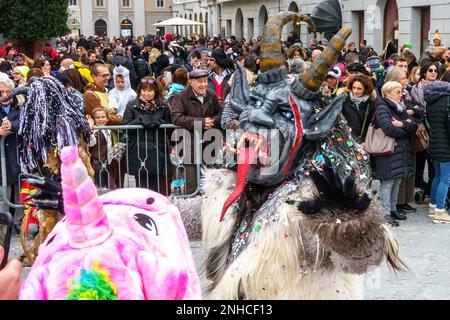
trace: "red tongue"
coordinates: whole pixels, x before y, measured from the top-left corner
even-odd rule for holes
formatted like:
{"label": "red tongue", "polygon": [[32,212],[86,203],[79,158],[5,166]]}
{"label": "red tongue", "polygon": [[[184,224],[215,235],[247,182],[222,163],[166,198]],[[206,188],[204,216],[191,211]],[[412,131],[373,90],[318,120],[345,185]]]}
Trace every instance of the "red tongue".
{"label": "red tongue", "polygon": [[228,209],[237,199],[243,192],[248,179],[248,176],[251,165],[255,163],[257,156],[255,149],[246,147],[239,155],[238,163],[237,178],[236,185],[234,190],[227,199],[224,204],[220,218],[221,223],[225,214]]}

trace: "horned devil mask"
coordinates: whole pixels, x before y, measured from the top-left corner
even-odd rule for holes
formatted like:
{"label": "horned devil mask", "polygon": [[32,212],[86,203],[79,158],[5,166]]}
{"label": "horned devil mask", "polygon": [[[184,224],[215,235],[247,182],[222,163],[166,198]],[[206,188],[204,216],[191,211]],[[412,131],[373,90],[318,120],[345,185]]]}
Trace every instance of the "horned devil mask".
{"label": "horned devil mask", "polygon": [[[229,107],[240,115],[240,126],[244,133],[238,144],[238,180],[234,191],[226,201],[222,213],[222,218],[227,209],[240,195],[248,182],[259,185],[276,186],[292,173],[302,145],[307,141],[321,140],[331,132],[335,119],[341,112],[344,96],[337,97],[330,105],[322,106],[318,101],[317,96],[321,85],[345,44],[346,39],[351,35],[351,27],[341,27],[341,16],[340,7],[327,0],[317,7],[310,17],[291,12],[282,12],[270,18],[264,29],[261,47],[260,72],[255,86],[249,90],[246,78],[246,74],[241,67],[238,67],[230,94]],[[328,34],[336,33],[316,62],[303,72],[300,78],[296,78],[292,83],[288,81],[286,68],[284,67],[281,52],[280,36],[284,25],[289,22],[297,23],[301,21],[306,22],[312,30]],[[328,9],[327,19],[323,19],[323,12]]]}

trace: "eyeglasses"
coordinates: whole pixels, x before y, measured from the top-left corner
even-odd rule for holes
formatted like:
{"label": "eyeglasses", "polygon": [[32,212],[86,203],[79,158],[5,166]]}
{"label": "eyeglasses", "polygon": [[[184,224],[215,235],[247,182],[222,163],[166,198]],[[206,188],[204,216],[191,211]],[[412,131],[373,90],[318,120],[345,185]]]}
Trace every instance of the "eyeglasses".
{"label": "eyeglasses", "polygon": [[432,73],[437,73],[437,69],[428,69],[427,72]]}
{"label": "eyeglasses", "polygon": [[103,74],[97,76],[105,78],[110,78],[111,76],[109,73],[107,74]]}
{"label": "eyeglasses", "polygon": [[153,79],[147,79],[143,78],[145,79],[141,79],[141,83],[146,84],[144,83],[152,84],[156,81]]}

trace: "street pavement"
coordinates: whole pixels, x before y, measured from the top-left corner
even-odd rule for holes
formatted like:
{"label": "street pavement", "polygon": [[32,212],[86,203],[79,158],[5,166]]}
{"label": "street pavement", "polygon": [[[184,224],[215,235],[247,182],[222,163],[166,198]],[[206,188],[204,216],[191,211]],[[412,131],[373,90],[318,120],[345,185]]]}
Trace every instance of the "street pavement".
{"label": "street pavement", "polygon": [[[450,225],[438,224],[432,224],[432,218],[428,218],[426,209],[421,205],[413,205],[419,210],[415,213],[409,213],[407,221],[401,221],[399,227],[394,228],[394,233],[400,247],[400,254],[409,267],[409,271],[395,274],[385,264],[365,276],[365,298],[377,300],[384,299],[400,300],[413,299],[450,299]],[[201,271],[201,266],[205,259],[207,252],[200,242],[191,242],[191,246],[197,268]],[[13,235],[10,257],[17,257],[21,255],[21,250],[18,237]],[[204,292],[209,282],[201,273],[201,285]],[[30,268],[24,268],[23,279],[27,276]]]}

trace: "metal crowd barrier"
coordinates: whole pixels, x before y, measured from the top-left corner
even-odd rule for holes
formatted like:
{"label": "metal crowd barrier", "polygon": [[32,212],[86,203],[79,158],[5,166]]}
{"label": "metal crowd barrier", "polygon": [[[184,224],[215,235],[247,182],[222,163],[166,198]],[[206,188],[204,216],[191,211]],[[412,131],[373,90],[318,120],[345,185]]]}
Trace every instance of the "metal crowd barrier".
{"label": "metal crowd barrier", "polygon": [[[168,196],[186,198],[193,197],[199,194],[202,163],[200,161],[202,153],[201,142],[202,144],[201,133],[194,131],[196,143],[194,159],[196,183],[194,192],[187,193],[188,181],[186,165],[182,158],[176,156],[171,151],[175,145],[180,145],[180,141],[171,141],[171,132],[176,131],[175,136],[179,136],[177,130],[185,130],[172,124],[161,125],[159,129],[145,129],[140,125],[98,126],[94,127],[98,137],[104,133],[111,137],[111,142],[109,146],[109,152],[104,150],[106,138],[97,138],[97,143],[91,146],[91,160],[95,173],[95,182],[100,194],[119,188],[130,187],[139,187],[151,189]],[[2,184],[2,195],[5,201],[10,207],[21,208],[23,205],[12,203],[6,196],[6,185],[7,187],[5,140],[6,136],[2,136],[0,141]],[[164,145],[161,149],[159,140],[163,141]],[[135,148],[131,149],[133,142],[137,143]],[[101,155],[94,159],[93,154]],[[19,176],[19,190],[21,189]],[[164,154],[160,155],[161,150]]]}

